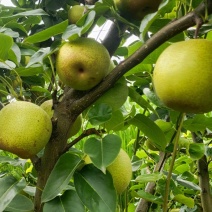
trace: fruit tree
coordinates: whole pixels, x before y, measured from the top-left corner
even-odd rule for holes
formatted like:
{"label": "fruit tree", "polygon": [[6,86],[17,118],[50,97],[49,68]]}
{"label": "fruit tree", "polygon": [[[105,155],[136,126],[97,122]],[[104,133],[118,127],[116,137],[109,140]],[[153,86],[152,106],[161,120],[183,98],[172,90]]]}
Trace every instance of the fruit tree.
{"label": "fruit tree", "polygon": [[211,161],[212,153],[212,81],[212,0],[60,0],[11,0],[12,6],[7,6],[0,2],[0,211],[24,211],[47,212],[51,211],[84,212],[133,212],[162,211],[211,212],[212,204],[212,165]]}

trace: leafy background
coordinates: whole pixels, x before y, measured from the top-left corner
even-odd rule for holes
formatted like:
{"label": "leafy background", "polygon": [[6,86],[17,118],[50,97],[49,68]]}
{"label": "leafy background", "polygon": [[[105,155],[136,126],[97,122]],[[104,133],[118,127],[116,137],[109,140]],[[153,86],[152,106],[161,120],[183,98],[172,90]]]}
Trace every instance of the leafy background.
{"label": "leafy background", "polygon": [[[193,38],[195,28],[190,28],[166,42],[146,57],[144,61],[127,72],[113,87],[91,106],[83,112],[83,126],[79,133],[73,137],[69,138],[68,143],[74,142],[82,132],[93,128],[97,131],[102,132],[101,136],[95,135],[90,135],[82,139],[59,158],[48,180],[41,197],[44,206],[43,211],[96,211],[106,212],[123,211],[134,212],[141,199],[149,201],[149,211],[160,211],[162,207],[164,198],[168,194],[168,206],[169,210],[178,208],[182,211],[202,211],[198,170],[197,163],[203,159],[207,162],[206,166],[209,177],[207,183],[211,186],[211,129],[211,113],[198,115],[194,114],[187,114],[179,129],[179,121],[180,114],[163,106],[154,93],[152,86],[152,74],[155,62],[162,51],[172,43]],[[59,96],[65,91],[55,72],[55,55],[60,45],[62,40],[73,40],[82,36],[93,36],[97,27],[101,29],[109,21],[115,19],[127,26],[129,30],[124,33],[120,44],[114,53],[112,59],[115,65],[130,56],[150,38],[155,33],[174,19],[182,17],[198,5],[201,1],[186,1],[164,0],[158,11],[145,17],[139,25],[129,22],[121,17],[115,9],[112,0],[105,0],[99,1],[89,7],[89,11],[74,25],[70,25],[67,19],[67,14],[69,7],[79,2],[71,0],[53,1],[47,0],[43,1],[11,0],[15,7],[0,5],[0,102],[2,106],[16,99],[31,101],[39,105],[46,100],[51,99],[54,92]],[[30,160],[24,160],[8,152],[0,151],[0,211],[33,211],[35,190],[37,182],[37,171]],[[121,146],[130,156],[133,168],[133,176],[130,184],[125,192],[121,195],[117,196],[112,183],[112,179],[109,173],[105,171],[106,166],[111,163],[119,152]],[[166,180],[169,173],[174,147],[173,137],[178,133],[180,137],[170,181],[169,190],[165,189]],[[201,27],[199,37],[212,40],[211,20],[209,15],[207,24]],[[100,149],[93,159],[95,165],[84,165],[83,161],[85,154],[91,154],[95,148]],[[154,191],[149,193],[144,190],[150,182],[154,187]],[[147,140],[150,140],[157,150],[153,151],[147,145]],[[167,122],[171,124],[168,131],[164,131],[163,127]],[[163,120],[162,125],[158,126],[156,120]],[[101,146],[95,146],[100,140]],[[132,35],[134,39],[128,40]],[[95,37],[100,41],[101,37]]]}

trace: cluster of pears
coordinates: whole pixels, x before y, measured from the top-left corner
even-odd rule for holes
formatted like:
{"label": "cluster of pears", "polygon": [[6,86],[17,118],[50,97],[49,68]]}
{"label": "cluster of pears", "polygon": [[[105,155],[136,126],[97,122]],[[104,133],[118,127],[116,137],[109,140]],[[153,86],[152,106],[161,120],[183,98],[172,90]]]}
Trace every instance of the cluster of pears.
{"label": "cluster of pears", "polygon": [[159,57],[155,65],[153,76],[153,83],[155,91],[160,100],[164,103],[164,105],[174,110],[182,112],[191,113],[204,113],[208,112],[212,110],[212,87],[210,79],[212,78],[212,58],[211,53],[212,45],[212,41],[204,39],[192,39],[188,40],[174,43],[165,49]]}
{"label": "cluster of pears", "polygon": [[42,150],[45,146],[49,140],[52,132],[52,124],[51,120],[49,116],[42,108],[35,104],[29,102],[23,101],[18,101],[7,104],[0,112],[0,124],[1,128],[0,133],[0,149],[11,152],[22,158],[31,158]]}
{"label": "cluster of pears", "polygon": [[[107,171],[111,174],[113,181],[114,186],[116,190],[117,194],[120,194],[126,189],[130,182],[132,177],[132,166],[131,161],[128,154],[122,149],[120,149],[120,151],[114,161],[107,167]],[[85,160],[85,163],[88,164],[92,163],[92,162],[89,156],[87,155],[84,160]]]}

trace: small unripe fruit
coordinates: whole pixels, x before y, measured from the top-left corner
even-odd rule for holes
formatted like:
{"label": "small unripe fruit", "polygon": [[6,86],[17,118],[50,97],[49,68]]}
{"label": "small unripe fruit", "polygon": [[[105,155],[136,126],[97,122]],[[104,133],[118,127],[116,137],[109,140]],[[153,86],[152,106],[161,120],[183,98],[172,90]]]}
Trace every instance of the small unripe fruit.
{"label": "small unripe fruit", "polygon": [[71,7],[70,8],[68,12],[68,19],[71,24],[76,24],[76,23],[83,15],[85,11],[85,6],[79,5],[75,5]]}

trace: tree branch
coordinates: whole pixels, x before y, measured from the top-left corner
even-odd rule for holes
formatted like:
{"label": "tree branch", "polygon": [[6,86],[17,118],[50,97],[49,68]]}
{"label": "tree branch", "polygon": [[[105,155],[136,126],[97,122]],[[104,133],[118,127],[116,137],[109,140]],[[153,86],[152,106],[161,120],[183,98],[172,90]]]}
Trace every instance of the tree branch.
{"label": "tree branch", "polygon": [[181,32],[187,29],[192,26],[196,25],[197,17],[201,18],[205,16],[206,8],[209,14],[212,13],[212,1],[210,0],[207,4],[208,8],[205,7],[205,3],[201,3],[194,11],[189,13],[185,16],[169,24],[164,27],[153,36],[139,49],[133,54],[125,60],[118,65],[100,84],[86,94],[80,98],[73,102],[70,111],[80,113],[83,111],[99,98],[101,95],[114,85],[116,81],[122,77],[126,72],[134,67],[140,63],[153,51],[166,41]]}
{"label": "tree branch", "polygon": [[139,49],[132,55],[127,59],[119,64],[100,84],[91,90],[87,92],[83,92],[75,91],[72,89],[67,89],[61,102],[55,104],[54,113],[54,117],[57,121],[56,132],[47,145],[46,145],[43,157],[39,160],[38,173],[38,179],[36,192],[35,197],[35,211],[40,212],[42,211],[43,204],[41,204],[41,197],[42,191],[51,172],[58,159],[62,153],[67,144],[68,134],[70,128],[78,116],[79,115],[115,84],[117,80],[121,78],[126,72],[143,61],[151,52],[157,48],[166,41],[177,34],[196,24],[195,18],[196,16],[203,17],[205,16],[205,11],[208,9],[208,14],[212,13],[212,0],[208,0],[207,4],[208,8],[207,8],[203,2],[196,10],[183,17],[178,20],[171,23],[166,26],[159,31],[152,37]]}
{"label": "tree branch", "polygon": [[[199,185],[201,189],[201,204],[204,212],[210,212],[212,208],[212,198],[210,188],[210,181],[208,167],[207,159],[205,155],[203,157],[198,160],[197,161],[197,166],[199,177]],[[201,138],[200,140],[199,137],[194,133],[192,133],[192,137],[194,142],[197,143],[201,143],[203,142]]]}
{"label": "tree branch", "polygon": [[[153,173],[156,172],[161,172],[163,169],[167,156],[164,152],[160,152],[160,159],[159,161],[154,168]],[[147,212],[150,204],[151,202],[148,201],[144,199],[140,199],[140,200],[136,208],[136,211],[134,212]],[[152,194],[154,194],[155,190],[155,184],[156,186],[155,182],[149,182],[146,187],[145,190],[145,192]]]}
{"label": "tree branch", "polygon": [[91,128],[86,130],[82,133],[82,134],[71,142],[67,144],[67,145],[64,150],[63,153],[67,152],[70,148],[84,138],[93,134],[94,135],[98,135],[99,137],[102,133],[106,133],[105,132],[104,130],[96,130],[95,128]]}

